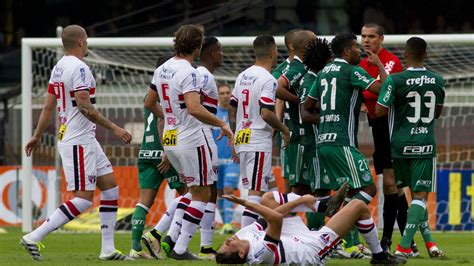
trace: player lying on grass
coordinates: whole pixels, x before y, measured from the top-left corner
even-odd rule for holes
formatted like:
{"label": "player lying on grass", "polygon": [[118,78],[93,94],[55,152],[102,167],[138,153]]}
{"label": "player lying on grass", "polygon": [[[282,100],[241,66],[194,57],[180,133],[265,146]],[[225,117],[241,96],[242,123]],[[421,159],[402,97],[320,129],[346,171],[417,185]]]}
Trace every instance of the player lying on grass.
{"label": "player lying on grass", "polygon": [[216,255],[216,263],[224,264],[324,264],[330,252],[334,250],[342,241],[341,237],[348,233],[354,225],[356,226],[365,239],[373,253],[371,261],[372,264],[406,264],[405,258],[395,257],[383,252],[379,242],[376,228],[366,204],[362,200],[354,199],[329,220],[328,224],[317,231],[310,231],[303,222],[299,216],[289,217],[284,217],[291,212],[304,211],[332,212],[338,208],[344,199],[347,189],[346,182],[332,199],[319,201],[311,195],[299,196],[293,193],[283,194],[276,192],[265,193],[262,199],[262,206],[234,196],[224,196],[229,200],[253,210],[263,218],[240,230],[234,235],[223,242]]}

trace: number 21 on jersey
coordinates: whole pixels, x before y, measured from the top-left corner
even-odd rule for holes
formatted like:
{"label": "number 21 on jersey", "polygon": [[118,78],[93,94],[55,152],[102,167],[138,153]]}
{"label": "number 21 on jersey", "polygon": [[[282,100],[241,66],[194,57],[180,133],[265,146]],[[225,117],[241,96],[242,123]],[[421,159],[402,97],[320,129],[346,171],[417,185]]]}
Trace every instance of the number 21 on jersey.
{"label": "number 21 on jersey", "polygon": [[[330,103],[329,101],[330,106],[330,110],[335,110],[336,108],[336,91],[337,89],[336,84],[337,80],[336,78],[332,78],[330,82],[331,87],[330,90]],[[329,84],[327,80],[325,79],[321,79],[321,85],[323,89],[321,96],[321,110],[325,111],[327,108],[327,101],[325,98],[329,88]]]}

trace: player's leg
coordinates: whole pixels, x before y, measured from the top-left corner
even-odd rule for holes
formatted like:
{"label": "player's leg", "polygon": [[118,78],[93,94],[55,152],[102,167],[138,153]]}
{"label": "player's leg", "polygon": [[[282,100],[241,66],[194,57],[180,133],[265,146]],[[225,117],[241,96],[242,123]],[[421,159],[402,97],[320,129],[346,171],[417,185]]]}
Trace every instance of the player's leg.
{"label": "player's leg", "polygon": [[[241,165],[240,169],[241,173],[243,187],[249,190],[248,201],[260,204],[262,195],[269,190],[269,181],[272,175],[271,168],[271,152],[240,152],[239,154]],[[253,223],[259,218],[259,215],[247,208],[244,209],[241,221],[241,227],[244,227]]]}
{"label": "player's leg", "polygon": [[[328,175],[322,175],[320,166],[319,161],[319,157],[315,149],[311,158],[310,166],[311,164],[310,178],[313,178],[314,180],[311,184],[312,191],[314,196],[320,200],[329,199],[330,197],[330,190],[332,189]],[[325,222],[325,214],[320,213],[316,212],[306,213],[306,217],[308,226],[310,230],[317,230],[323,226]],[[332,209],[329,210],[332,212]],[[328,214],[332,215],[331,213]]]}
{"label": "player's leg", "polygon": [[190,203],[186,209],[183,217],[181,230],[173,250],[170,254],[170,257],[180,260],[182,259],[189,260],[197,259],[198,258],[187,251],[188,245],[199,225],[203,217],[207,204],[210,199],[210,187],[213,183],[214,178],[210,155],[206,145],[202,145],[202,146],[194,148],[176,151],[176,153],[181,163],[186,182],[192,197]]}
{"label": "player's leg", "polygon": [[[290,169],[288,164],[289,160],[289,150],[292,150],[292,144],[290,143],[287,148],[288,149],[280,149],[280,157],[281,163],[282,173],[284,184],[284,192],[287,193],[291,192],[290,180],[289,179],[290,173]],[[277,133],[277,137],[278,145],[280,145],[281,141],[281,135]]]}
{"label": "player's leg", "polygon": [[[222,198],[222,195],[224,195],[224,178],[226,170],[226,165],[228,165],[224,163],[220,163],[218,169],[218,179],[216,184],[217,186],[217,190],[218,202],[217,206],[219,210],[221,216],[223,220],[223,224],[225,225],[225,220],[224,216],[225,216],[224,212],[225,210],[224,206],[225,202],[224,198]],[[222,235],[222,230],[221,233]]]}

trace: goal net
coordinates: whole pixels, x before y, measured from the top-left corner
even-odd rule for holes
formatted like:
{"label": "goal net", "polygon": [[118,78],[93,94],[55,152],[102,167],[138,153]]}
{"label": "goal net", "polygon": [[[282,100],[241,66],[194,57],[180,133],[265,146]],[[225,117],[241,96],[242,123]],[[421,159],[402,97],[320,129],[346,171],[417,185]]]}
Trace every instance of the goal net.
{"label": "goal net", "polygon": [[[474,195],[474,176],[473,172],[474,150],[474,34],[459,35],[420,35],[429,43],[427,68],[441,74],[446,79],[446,92],[445,109],[441,118],[437,121],[436,132],[438,147],[438,172],[444,179],[438,179],[440,189],[429,204],[431,226],[441,230],[472,230],[474,212],[471,199]],[[132,210],[138,201],[137,156],[143,132],[143,99],[148,89],[158,56],[173,54],[172,38],[89,38],[89,55],[85,59],[97,81],[96,106],[102,114],[133,134],[132,145],[124,145],[108,131],[97,127],[97,138],[115,168],[115,172],[120,188],[120,208]],[[10,128],[7,133],[7,161],[12,165],[21,165],[20,178],[22,185],[17,180],[14,186],[23,188],[23,193],[17,192],[16,209],[17,223],[22,216],[23,231],[31,230],[32,219],[41,221],[61,202],[73,196],[65,190],[64,179],[54,173],[61,173],[55,154],[56,127],[52,120],[42,139],[42,147],[34,152],[32,159],[25,156],[22,148],[30,137],[38,120],[52,67],[62,55],[60,39],[29,39],[23,39],[22,54],[22,97],[14,100],[9,114]],[[253,64],[252,45],[253,37],[220,37],[224,52],[224,62],[215,74],[218,83],[227,83],[232,85],[238,73]],[[373,143],[366,116],[360,115],[359,146],[368,159],[372,159]],[[151,225],[157,221],[166,207],[166,201],[174,198],[174,192],[162,186],[147,223]],[[384,42],[385,47],[403,60],[403,46],[409,35],[387,35]],[[277,37],[281,62],[287,56],[282,37]],[[378,216],[377,206],[382,206],[380,201],[372,209],[374,216]],[[58,197],[51,191],[51,187],[60,192]],[[98,195],[95,196],[94,207],[98,202]],[[32,217],[30,209],[37,210]],[[330,40],[333,36],[322,36]]]}

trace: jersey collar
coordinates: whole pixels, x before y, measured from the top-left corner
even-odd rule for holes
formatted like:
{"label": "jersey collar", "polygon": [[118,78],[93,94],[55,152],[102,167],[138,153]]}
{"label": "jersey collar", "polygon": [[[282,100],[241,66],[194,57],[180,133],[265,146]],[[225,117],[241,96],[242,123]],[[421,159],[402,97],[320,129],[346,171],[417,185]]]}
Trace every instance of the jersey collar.
{"label": "jersey collar", "polygon": [[345,59],[339,58],[335,58],[334,60],[335,62],[339,62],[348,64],[348,63]]}
{"label": "jersey collar", "polygon": [[410,67],[406,69],[409,71],[426,71],[426,68],[424,67],[418,67],[416,68],[414,67]]}
{"label": "jersey collar", "polygon": [[303,62],[296,54],[293,59],[294,61],[295,59],[301,62]]}

